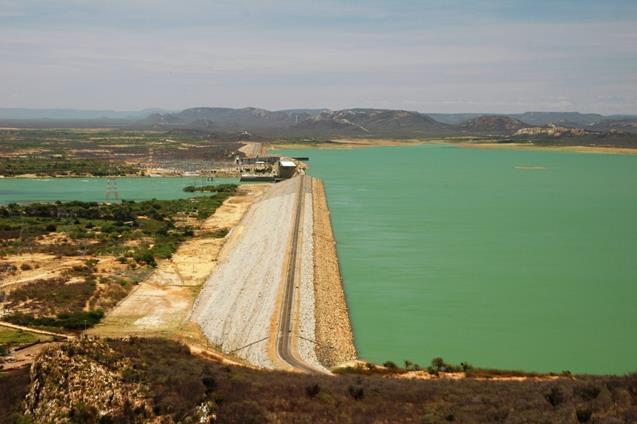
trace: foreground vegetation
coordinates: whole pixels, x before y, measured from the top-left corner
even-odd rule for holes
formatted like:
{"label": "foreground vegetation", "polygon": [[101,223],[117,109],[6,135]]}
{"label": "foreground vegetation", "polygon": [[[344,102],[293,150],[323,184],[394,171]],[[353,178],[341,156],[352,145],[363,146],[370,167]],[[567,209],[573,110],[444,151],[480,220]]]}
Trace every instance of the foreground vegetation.
{"label": "foreground vegetation", "polygon": [[21,413],[21,405],[24,398],[28,391],[30,380],[28,367],[18,369],[8,372],[0,372],[0,424],[28,423],[31,421],[23,417]]}
{"label": "foreground vegetation", "polygon": [[[0,290],[0,302],[7,312],[3,319],[19,325],[62,328],[69,330],[79,330],[97,324],[106,311],[124,297],[133,286],[147,276],[160,260],[170,258],[182,242],[195,236],[198,223],[212,214],[236,189],[236,185],[223,185],[213,194],[189,199],[175,200],[124,201],[112,204],[89,202],[63,202],[0,206],[0,278],[10,278],[23,272],[39,275],[38,269],[42,264],[41,256],[53,258],[53,263],[69,262],[69,266],[56,273],[49,274]],[[33,256],[33,261],[23,261]],[[223,237],[223,232],[214,236]]]}
{"label": "foreground vegetation", "polygon": [[183,192],[214,192],[218,193],[229,192],[235,192],[236,186],[232,184],[220,184],[218,185],[213,185],[197,186],[191,185],[184,187]]}
{"label": "foreground vegetation", "polygon": [[[150,422],[161,418],[162,422],[202,422],[202,414],[221,423],[318,422],[332,423],[336,422],[495,423],[562,423],[595,422],[600,423],[633,422],[637,419],[637,376],[617,377],[587,377],[501,381],[462,379],[409,380],[370,375],[342,375],[335,377],[258,370],[224,365],[190,354],[187,348],[174,342],[160,339],[109,340],[106,344],[91,339],[64,345],[59,353],[51,352],[36,363],[34,379],[38,381],[39,397],[28,402],[25,412],[13,393],[24,393],[27,382],[20,375],[0,380],[1,405],[11,405],[14,420],[33,418],[32,414],[56,414],[64,422]],[[128,394],[128,399],[118,404],[111,402],[111,411],[100,410],[103,394],[92,392],[91,372],[100,372],[102,381],[110,381],[115,399],[122,393]],[[80,385],[59,385],[56,375],[61,370],[73,370],[68,378]],[[69,405],[63,403],[73,398]],[[45,405],[49,409],[37,409]]]}

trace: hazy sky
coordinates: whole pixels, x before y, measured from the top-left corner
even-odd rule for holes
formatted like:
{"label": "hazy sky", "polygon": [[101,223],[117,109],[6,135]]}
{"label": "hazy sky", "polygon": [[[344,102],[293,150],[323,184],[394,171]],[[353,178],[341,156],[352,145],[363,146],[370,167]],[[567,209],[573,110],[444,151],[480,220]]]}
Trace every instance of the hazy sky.
{"label": "hazy sky", "polygon": [[247,0],[0,0],[0,107],[69,108],[130,110],[151,107],[178,109],[194,106],[255,106],[273,109],[304,107],[363,107],[398,108],[428,112],[515,112],[531,110],[637,113],[637,0],[392,0],[339,1],[307,0],[252,1]]}

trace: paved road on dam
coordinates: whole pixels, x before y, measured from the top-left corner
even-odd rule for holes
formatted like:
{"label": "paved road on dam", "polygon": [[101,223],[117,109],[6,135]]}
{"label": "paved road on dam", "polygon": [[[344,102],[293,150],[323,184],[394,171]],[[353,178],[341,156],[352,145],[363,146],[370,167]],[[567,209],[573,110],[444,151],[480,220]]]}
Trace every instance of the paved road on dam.
{"label": "paved road on dam", "polygon": [[301,231],[301,221],[303,216],[302,212],[304,207],[305,194],[309,191],[311,194],[311,188],[310,177],[299,176],[299,188],[298,199],[294,216],[294,221],[287,273],[285,281],[285,290],[281,307],[281,316],[279,322],[279,328],[277,336],[277,353],[280,359],[289,364],[292,368],[311,373],[324,372],[313,367],[300,360],[294,353],[294,349],[292,345],[292,337],[294,317],[294,311],[295,287],[297,287],[298,281],[297,265],[299,263],[297,255],[299,250],[299,235]]}
{"label": "paved road on dam", "polygon": [[272,186],[252,204],[240,223],[233,228],[215,269],[202,288],[194,305],[190,319],[197,323],[209,341],[222,352],[240,357],[254,365],[266,368],[291,369],[306,372],[327,372],[317,360],[315,352],[314,289],[313,276],[312,197],[309,177],[298,176]]}

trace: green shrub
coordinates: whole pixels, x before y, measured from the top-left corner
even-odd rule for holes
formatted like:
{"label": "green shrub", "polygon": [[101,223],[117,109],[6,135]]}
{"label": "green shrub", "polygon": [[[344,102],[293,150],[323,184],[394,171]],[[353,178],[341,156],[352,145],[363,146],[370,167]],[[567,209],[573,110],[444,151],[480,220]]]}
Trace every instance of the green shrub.
{"label": "green shrub", "polygon": [[592,410],[589,408],[580,408],[582,409],[577,409],[576,414],[576,415],[578,422],[583,423],[589,422],[591,418],[592,414]]}
{"label": "green shrub", "polygon": [[15,314],[4,317],[6,321],[17,325],[43,327],[59,327],[71,330],[80,330],[86,328],[92,327],[101,321],[105,313],[100,309],[97,310],[86,312],[82,311],[78,312],[57,314],[57,317],[35,317],[31,315],[23,314]]}
{"label": "green shrub", "polygon": [[394,371],[399,369],[397,365],[393,362],[391,361],[387,361],[383,363],[383,366],[390,370]]}
{"label": "green shrub", "polygon": [[545,399],[554,407],[558,406],[564,402],[565,398],[564,394],[560,388],[556,386],[552,387],[549,393],[545,395]]}
{"label": "green shrub", "polygon": [[306,389],[306,393],[309,398],[313,398],[317,396],[320,392],[320,386],[317,384],[312,384],[314,385],[307,386]]}
{"label": "green shrub", "polygon": [[146,250],[140,250],[134,254],[134,258],[136,262],[140,264],[144,264],[148,265],[152,267],[156,267],[157,265],[155,258],[151,252],[152,251]]}
{"label": "green shrub", "polygon": [[349,395],[355,400],[362,400],[364,397],[364,388],[360,386],[349,386],[348,391]]}

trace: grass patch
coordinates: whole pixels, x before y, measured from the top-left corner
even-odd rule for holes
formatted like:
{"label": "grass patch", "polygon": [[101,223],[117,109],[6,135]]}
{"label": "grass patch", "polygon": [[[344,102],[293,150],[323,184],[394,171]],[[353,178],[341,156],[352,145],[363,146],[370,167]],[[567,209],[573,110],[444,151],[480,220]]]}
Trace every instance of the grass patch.
{"label": "grass patch", "polygon": [[0,327],[0,356],[8,354],[10,350],[23,346],[24,346],[43,340],[50,339],[50,337],[38,335],[36,334],[20,330],[13,329],[5,327]]}
{"label": "grass patch", "polygon": [[104,316],[104,312],[100,309],[92,311],[84,312],[85,311],[66,313],[61,313],[54,317],[35,317],[31,315],[23,314],[14,314],[3,317],[8,322],[18,325],[32,327],[42,327],[49,328],[54,327],[63,328],[69,330],[81,330],[92,327],[99,323]]}
{"label": "grass patch", "polygon": [[184,187],[183,192],[211,192],[222,193],[226,192],[233,193],[236,191],[237,185],[233,184],[220,184],[216,185],[196,186],[191,185]]}

